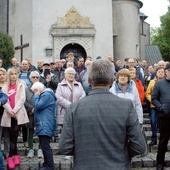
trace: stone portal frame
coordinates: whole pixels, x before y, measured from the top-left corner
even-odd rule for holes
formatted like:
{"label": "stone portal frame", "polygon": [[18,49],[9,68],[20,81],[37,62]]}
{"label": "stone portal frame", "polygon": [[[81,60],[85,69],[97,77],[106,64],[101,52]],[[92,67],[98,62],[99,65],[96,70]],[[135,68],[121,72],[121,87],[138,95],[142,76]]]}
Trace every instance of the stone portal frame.
{"label": "stone portal frame", "polygon": [[83,47],[85,49],[87,56],[89,56],[93,57],[93,41],[95,34],[96,31],[94,27],[95,26],[90,23],[90,19],[87,17],[82,17],[79,13],[74,6],[66,13],[67,14],[63,17],[58,17],[57,19],[57,23],[51,26],[51,28],[50,32],[53,37],[53,44],[54,58],[60,59],[60,54],[63,48],[67,45],[71,43],[72,44],[76,43]]}
{"label": "stone portal frame", "polygon": [[93,57],[93,38],[95,34],[95,30],[94,27],[76,27],[62,27],[62,28],[59,26],[53,25],[51,29],[51,34],[53,37],[53,44],[54,58],[60,59],[60,54],[63,48],[67,45],[71,43],[72,44],[76,43],[77,44],[78,44],[84,48],[86,52],[87,56],[89,56]]}

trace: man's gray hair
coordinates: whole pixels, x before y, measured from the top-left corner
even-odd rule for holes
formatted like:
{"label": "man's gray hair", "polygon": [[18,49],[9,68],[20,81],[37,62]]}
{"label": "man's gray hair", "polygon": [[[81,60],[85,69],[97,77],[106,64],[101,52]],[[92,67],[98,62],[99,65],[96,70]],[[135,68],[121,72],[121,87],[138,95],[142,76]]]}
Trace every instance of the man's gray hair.
{"label": "man's gray hair", "polygon": [[35,76],[40,77],[40,75],[38,71],[31,71],[30,75],[29,76],[30,80],[32,76]]}
{"label": "man's gray hair", "polygon": [[99,59],[101,60],[96,60],[93,62],[92,63],[89,69],[89,78],[90,78],[92,82],[91,83],[92,86],[97,85],[106,85],[110,84],[110,80],[114,78],[114,67],[112,63],[108,60],[104,59]]}

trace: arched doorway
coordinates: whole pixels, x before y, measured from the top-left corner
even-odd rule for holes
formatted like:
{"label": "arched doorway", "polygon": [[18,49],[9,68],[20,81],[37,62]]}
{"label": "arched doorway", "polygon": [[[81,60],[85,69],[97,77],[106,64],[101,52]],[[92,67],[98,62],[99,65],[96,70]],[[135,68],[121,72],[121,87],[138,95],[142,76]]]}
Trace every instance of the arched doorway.
{"label": "arched doorway", "polygon": [[73,52],[76,59],[77,58],[80,56],[82,56],[85,60],[87,56],[86,52],[83,47],[78,44],[74,43],[76,44],[72,43],[69,43],[71,44],[66,45],[62,50],[60,54],[60,59],[65,59],[67,54],[70,52]]}

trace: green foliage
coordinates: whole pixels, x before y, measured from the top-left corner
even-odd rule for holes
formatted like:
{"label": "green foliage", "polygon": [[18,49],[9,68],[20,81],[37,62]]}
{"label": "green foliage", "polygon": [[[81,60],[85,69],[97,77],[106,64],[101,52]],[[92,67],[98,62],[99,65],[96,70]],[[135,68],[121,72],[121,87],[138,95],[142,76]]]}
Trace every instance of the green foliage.
{"label": "green foliage", "polygon": [[170,61],[170,5],[168,8],[168,12],[164,15],[160,17],[160,19],[161,23],[160,28],[151,28],[151,44],[154,45],[158,45],[159,48],[163,58],[166,61]]}
{"label": "green foliage", "polygon": [[14,55],[15,51],[14,52],[14,47],[12,39],[10,36],[1,32],[0,33],[0,57],[3,61],[3,67],[6,68],[10,65],[10,61],[12,57],[13,59]]}

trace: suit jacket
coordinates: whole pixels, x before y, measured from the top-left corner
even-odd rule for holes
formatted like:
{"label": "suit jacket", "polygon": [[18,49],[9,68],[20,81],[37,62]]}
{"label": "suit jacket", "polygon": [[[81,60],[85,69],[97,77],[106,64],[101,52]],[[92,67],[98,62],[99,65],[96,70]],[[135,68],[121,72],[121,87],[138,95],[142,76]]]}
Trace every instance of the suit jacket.
{"label": "suit jacket", "polygon": [[68,155],[74,155],[74,169],[77,170],[111,170],[115,169],[126,170],[130,169],[130,158],[135,155],[144,153],[146,146],[140,127],[136,113],[131,100],[121,98],[111,93],[106,89],[94,89],[85,97],[74,104],[70,105],[66,112],[64,120],[64,125],[62,130],[61,137],[59,143],[59,149],[61,154]]}

